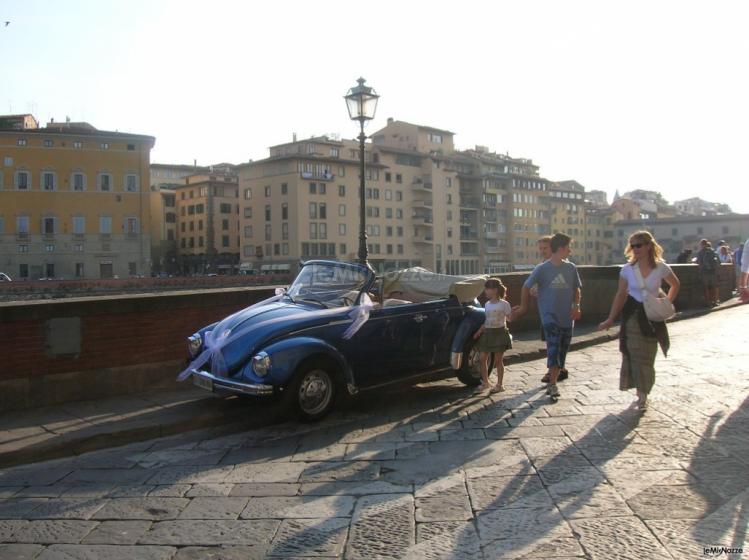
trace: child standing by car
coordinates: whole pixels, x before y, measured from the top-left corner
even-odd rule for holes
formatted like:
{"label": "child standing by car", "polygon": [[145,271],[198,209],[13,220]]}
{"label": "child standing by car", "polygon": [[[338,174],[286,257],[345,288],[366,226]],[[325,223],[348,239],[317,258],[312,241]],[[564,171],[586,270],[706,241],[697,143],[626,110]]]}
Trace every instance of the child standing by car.
{"label": "child standing by car", "polygon": [[478,339],[477,348],[480,352],[480,369],[482,380],[479,390],[484,391],[490,388],[488,366],[490,355],[494,354],[494,363],[497,369],[497,383],[491,390],[492,394],[504,391],[503,382],[504,367],[503,362],[503,353],[512,347],[511,338],[506,325],[512,312],[510,304],[505,300],[506,288],[499,279],[489,278],[485,284],[485,294],[487,298],[485,305],[485,322],[475,334],[473,339]]}

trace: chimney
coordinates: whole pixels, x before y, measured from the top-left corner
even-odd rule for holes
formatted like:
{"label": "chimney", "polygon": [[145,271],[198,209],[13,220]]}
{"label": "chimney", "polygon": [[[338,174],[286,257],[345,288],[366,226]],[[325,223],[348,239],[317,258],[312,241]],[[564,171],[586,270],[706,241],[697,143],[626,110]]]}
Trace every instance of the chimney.
{"label": "chimney", "polygon": [[194,171],[198,170],[197,169],[197,160],[195,157],[194,162]]}
{"label": "chimney", "polygon": [[297,142],[297,134],[295,131],[293,134],[293,142]]}
{"label": "chimney", "polygon": [[387,120],[387,124],[389,125],[393,123],[394,121],[395,120],[391,117],[390,116]]}

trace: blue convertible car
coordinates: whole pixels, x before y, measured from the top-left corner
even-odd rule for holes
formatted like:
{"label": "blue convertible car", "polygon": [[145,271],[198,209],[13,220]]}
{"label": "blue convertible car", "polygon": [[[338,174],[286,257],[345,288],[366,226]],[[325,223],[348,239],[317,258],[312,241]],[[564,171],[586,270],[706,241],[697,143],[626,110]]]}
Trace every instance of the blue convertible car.
{"label": "blue convertible car", "polygon": [[337,397],[346,391],[350,394],[420,376],[453,374],[470,387],[480,382],[473,336],[484,320],[484,311],[475,299],[483,289],[484,277],[460,277],[439,275],[420,268],[403,270],[378,277],[368,268],[360,265],[326,261],[308,261],[287,290],[278,290],[276,296],[242,310],[200,330],[188,338],[190,363],[179,379],[191,378],[194,384],[209,391],[263,397],[280,396],[289,402],[301,419],[311,420],[322,418],[332,407]]}

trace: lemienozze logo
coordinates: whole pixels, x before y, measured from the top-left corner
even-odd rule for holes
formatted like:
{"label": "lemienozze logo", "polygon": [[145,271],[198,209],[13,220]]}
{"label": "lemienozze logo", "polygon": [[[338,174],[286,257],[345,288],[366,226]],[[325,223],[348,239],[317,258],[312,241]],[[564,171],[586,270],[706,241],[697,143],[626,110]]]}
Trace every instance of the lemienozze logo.
{"label": "lemienozze logo", "polygon": [[710,547],[703,547],[703,554],[706,556],[718,556],[732,554],[743,554],[743,548],[733,548],[721,546],[714,546]]}

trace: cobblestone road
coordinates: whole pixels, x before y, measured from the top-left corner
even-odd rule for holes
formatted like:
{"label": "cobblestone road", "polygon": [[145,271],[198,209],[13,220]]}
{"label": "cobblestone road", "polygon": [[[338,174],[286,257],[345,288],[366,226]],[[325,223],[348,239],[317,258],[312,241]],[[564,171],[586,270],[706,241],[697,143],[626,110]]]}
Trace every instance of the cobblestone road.
{"label": "cobblestone road", "polygon": [[749,513],[749,308],[741,307],[672,325],[672,356],[657,361],[658,378],[651,409],[642,416],[633,407],[634,394],[618,392],[619,353],[615,342],[572,353],[570,360],[571,378],[560,385],[562,397],[557,404],[548,403],[539,381],[545,367],[539,361],[511,367],[506,372],[506,393],[492,397],[476,395],[451,380],[372,395],[317,425],[288,424],[224,437],[183,436],[85,455],[65,460],[0,471],[0,558],[140,560],[144,559],[351,558],[570,558],[617,559],[703,558],[703,547],[746,548]]}

